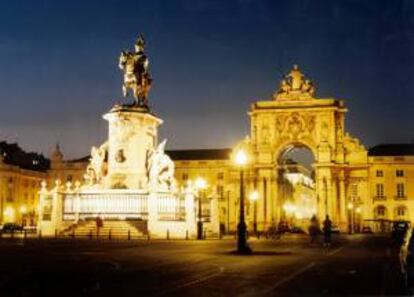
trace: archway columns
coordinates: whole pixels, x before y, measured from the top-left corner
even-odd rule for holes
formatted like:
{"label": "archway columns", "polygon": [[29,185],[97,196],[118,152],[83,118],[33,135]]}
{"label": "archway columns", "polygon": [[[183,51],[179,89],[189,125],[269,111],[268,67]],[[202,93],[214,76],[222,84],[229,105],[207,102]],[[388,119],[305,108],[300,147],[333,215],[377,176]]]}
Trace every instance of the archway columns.
{"label": "archway columns", "polygon": [[341,230],[346,230],[347,226],[347,220],[346,205],[346,201],[345,182],[345,178],[342,172],[339,177],[339,218],[340,226]]}
{"label": "archway columns", "polygon": [[318,211],[317,215],[322,223],[327,214],[330,218],[341,230],[345,230],[347,225],[346,206],[345,177],[343,171],[339,171],[337,176],[333,170],[337,170],[334,164],[330,163],[320,164],[322,163],[315,163],[316,181],[316,192],[318,199]]}
{"label": "archway columns", "polygon": [[278,190],[275,176],[273,167],[268,166],[264,167],[260,167],[255,170],[255,176],[253,180],[256,183],[259,194],[259,198],[257,202],[257,220],[258,230],[264,231],[268,229],[272,224],[276,223],[279,217],[277,209],[277,198],[276,194]]}

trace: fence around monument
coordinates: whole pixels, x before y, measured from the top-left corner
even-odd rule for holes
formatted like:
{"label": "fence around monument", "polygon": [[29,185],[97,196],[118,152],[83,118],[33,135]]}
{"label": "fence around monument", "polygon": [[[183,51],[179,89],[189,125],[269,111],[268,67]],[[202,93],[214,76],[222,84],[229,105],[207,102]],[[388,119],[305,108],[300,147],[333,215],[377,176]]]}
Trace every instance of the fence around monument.
{"label": "fence around monument", "polygon": [[[82,193],[65,193],[63,196],[63,220],[67,221],[69,220],[93,218],[99,215],[109,219],[133,219],[148,220],[148,203],[149,197],[147,193],[127,192],[122,193],[118,192],[104,192]],[[157,208],[158,220],[163,221],[184,221],[186,212],[185,207],[185,197],[182,195],[175,195],[171,193],[157,193]]]}
{"label": "fence around monument", "polygon": [[181,195],[177,196],[169,193],[158,193],[157,198],[157,204],[158,220],[163,221],[184,221],[186,212],[185,209],[185,197]]}
{"label": "fence around monument", "polygon": [[75,220],[78,215],[78,219],[85,219],[94,217],[100,215],[106,218],[127,219],[136,219],[147,220],[148,214],[148,194],[144,193],[130,192],[125,192],[121,193],[117,192],[98,192],[94,193],[82,193],[72,194],[66,193],[63,197],[63,220]]}

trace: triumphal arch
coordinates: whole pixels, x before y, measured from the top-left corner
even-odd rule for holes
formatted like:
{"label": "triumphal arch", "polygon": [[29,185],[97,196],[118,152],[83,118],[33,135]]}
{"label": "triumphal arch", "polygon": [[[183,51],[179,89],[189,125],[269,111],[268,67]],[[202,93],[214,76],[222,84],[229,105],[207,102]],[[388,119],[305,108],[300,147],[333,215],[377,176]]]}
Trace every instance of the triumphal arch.
{"label": "triumphal arch", "polygon": [[[367,152],[357,139],[350,136],[345,130],[345,117],[347,110],[343,101],[332,98],[316,98],[315,93],[315,86],[295,65],[288,75],[283,78],[278,89],[269,100],[255,102],[251,107],[249,114],[251,121],[251,132],[249,144],[253,159],[249,177],[253,187],[257,189],[263,198],[258,203],[258,220],[260,229],[267,229],[272,223],[280,221],[283,203],[280,188],[281,160],[285,154],[296,147],[305,147],[312,152],[315,160],[313,166],[315,177],[315,183],[317,206],[314,211],[321,220],[327,215],[344,230],[347,224],[347,204],[352,200],[360,199],[367,190]],[[358,193],[358,197],[351,197],[354,193]],[[357,188],[357,191],[351,190]]]}

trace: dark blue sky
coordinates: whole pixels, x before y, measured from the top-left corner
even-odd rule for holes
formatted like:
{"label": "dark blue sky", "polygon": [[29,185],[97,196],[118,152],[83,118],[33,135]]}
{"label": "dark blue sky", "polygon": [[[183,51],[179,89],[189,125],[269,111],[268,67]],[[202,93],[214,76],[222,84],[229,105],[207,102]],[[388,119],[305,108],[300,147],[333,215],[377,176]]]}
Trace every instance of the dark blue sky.
{"label": "dark blue sky", "polygon": [[87,154],[91,145],[98,144],[106,138],[106,123],[101,117],[115,102],[120,100],[122,75],[117,66],[120,50],[131,48],[139,32],[145,34],[154,82],[150,100],[154,111],[165,121],[160,133],[168,139],[168,148],[228,147],[248,133],[249,121],[246,113],[250,104],[259,99],[268,99],[276,88],[282,75],[296,62],[315,83],[318,97],[330,96],[345,100],[349,110],[347,118],[346,129],[356,136],[368,147],[381,142],[408,142],[414,138],[414,1],[406,0],[373,1],[339,0],[322,1],[308,0],[274,1],[270,0],[208,1],[187,0],[183,1],[1,1],[0,9],[0,138],[21,143],[24,148],[48,154],[56,141],[60,142],[67,157],[75,157]]}

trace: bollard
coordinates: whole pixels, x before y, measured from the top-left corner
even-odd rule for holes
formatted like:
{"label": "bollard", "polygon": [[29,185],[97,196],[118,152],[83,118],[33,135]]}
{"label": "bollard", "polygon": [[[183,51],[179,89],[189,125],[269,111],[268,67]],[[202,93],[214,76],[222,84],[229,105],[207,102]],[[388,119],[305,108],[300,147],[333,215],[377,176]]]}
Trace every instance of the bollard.
{"label": "bollard", "polygon": [[23,233],[24,237],[24,240],[28,239],[27,238],[27,230],[24,230],[24,235]]}
{"label": "bollard", "polygon": [[168,228],[167,231],[167,240],[170,240],[170,233]]}
{"label": "bollard", "polygon": [[92,239],[93,235],[92,234],[92,230],[90,230],[89,234],[89,238]]}
{"label": "bollard", "polygon": [[72,231],[72,238],[75,238],[75,228],[73,228]]}
{"label": "bollard", "polygon": [[147,239],[149,242],[150,238],[150,233],[151,232],[147,231]]}
{"label": "bollard", "polygon": [[56,228],[55,230],[55,238],[59,237],[58,236],[58,232]]}
{"label": "bollard", "polygon": [[128,228],[128,240],[131,240],[131,232]]}
{"label": "bollard", "polygon": [[223,233],[221,232],[219,232],[219,239],[222,240],[223,238]]}
{"label": "bollard", "polygon": [[206,239],[206,230],[204,230],[203,235],[203,239]]}
{"label": "bollard", "polygon": [[13,240],[14,236],[14,230],[12,228],[11,233],[11,237]]}
{"label": "bollard", "polygon": [[268,239],[269,237],[268,230],[265,234],[265,238]]}
{"label": "bollard", "polygon": [[0,240],[3,236],[3,233],[4,232],[0,231]]}
{"label": "bollard", "polygon": [[111,240],[112,238],[112,230],[110,229],[108,233],[108,239]]}
{"label": "bollard", "polygon": [[38,235],[38,239],[41,239],[42,237],[42,231],[40,228]]}
{"label": "bollard", "polygon": [[187,229],[186,232],[186,240],[189,240],[189,233]]}

